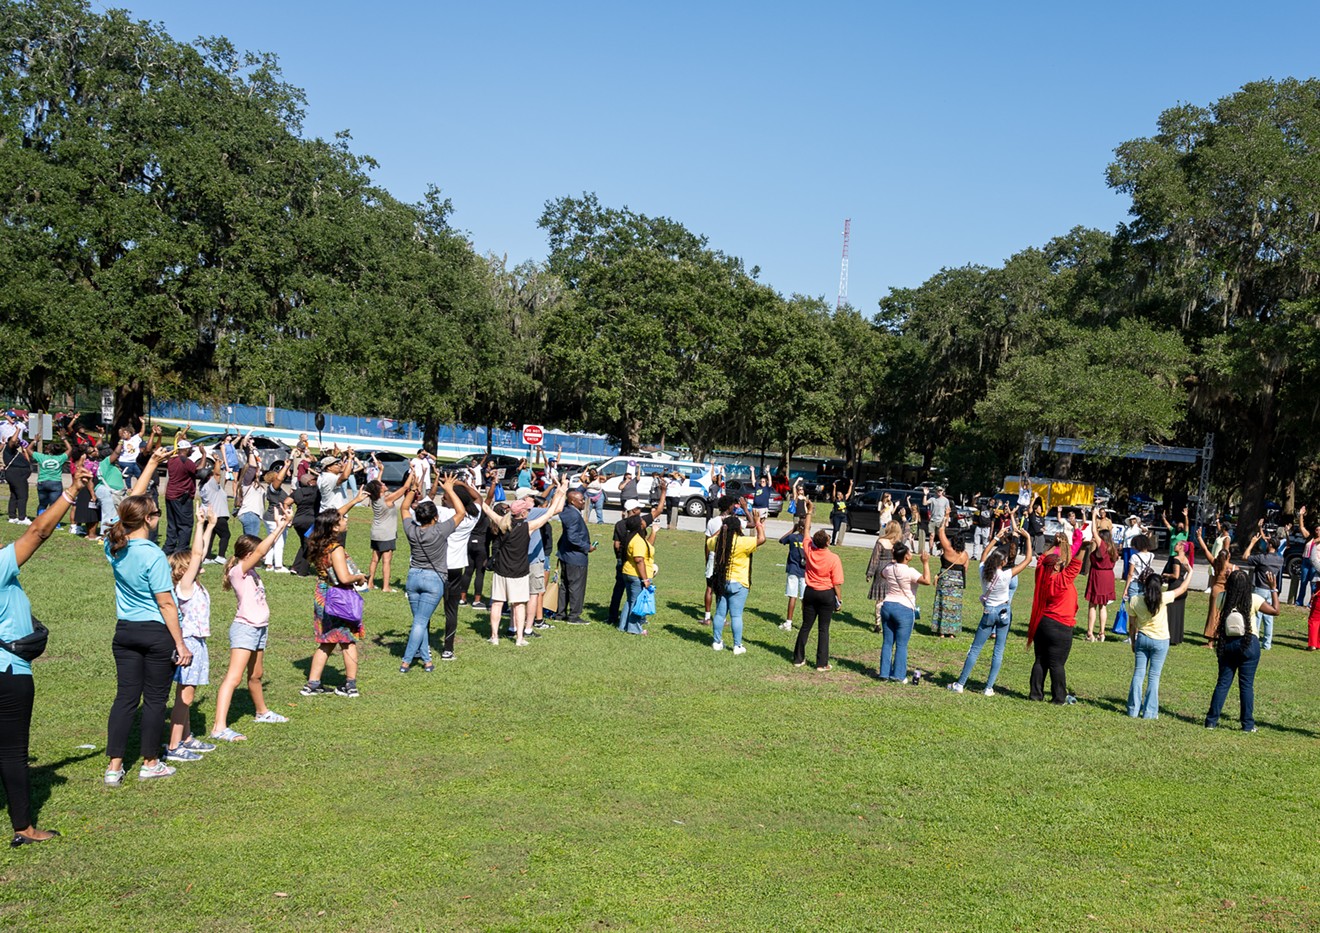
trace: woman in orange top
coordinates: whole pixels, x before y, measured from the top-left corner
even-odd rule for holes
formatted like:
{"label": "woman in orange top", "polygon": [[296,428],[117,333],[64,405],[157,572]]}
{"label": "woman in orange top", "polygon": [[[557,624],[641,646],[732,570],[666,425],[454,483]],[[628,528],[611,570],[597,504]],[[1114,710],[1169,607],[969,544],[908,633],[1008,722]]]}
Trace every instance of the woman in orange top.
{"label": "woman in orange top", "polygon": [[841,561],[838,555],[829,550],[830,533],[822,529],[812,535],[810,528],[812,513],[812,502],[806,499],[805,525],[803,529],[806,571],[806,590],[802,601],[803,621],[794,647],[793,666],[804,666],[805,653],[812,626],[819,622],[816,658],[816,671],[829,671],[829,627],[832,614],[841,604],[841,589],[844,579]]}

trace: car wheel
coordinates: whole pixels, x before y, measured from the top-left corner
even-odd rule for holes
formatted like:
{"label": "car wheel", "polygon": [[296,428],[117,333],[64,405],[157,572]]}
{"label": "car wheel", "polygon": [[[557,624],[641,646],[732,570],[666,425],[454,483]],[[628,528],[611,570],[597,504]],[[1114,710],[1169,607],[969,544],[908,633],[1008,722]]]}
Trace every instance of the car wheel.
{"label": "car wheel", "polygon": [[690,517],[704,517],[706,514],[706,504],[704,500],[700,498],[694,497],[687,500],[684,506],[684,513]]}
{"label": "car wheel", "polygon": [[[1302,564],[1303,562],[1301,557],[1295,557],[1288,561],[1286,569],[1286,574],[1291,578],[1295,580],[1300,578],[1302,571]],[[1276,581],[1277,586],[1282,581]]]}

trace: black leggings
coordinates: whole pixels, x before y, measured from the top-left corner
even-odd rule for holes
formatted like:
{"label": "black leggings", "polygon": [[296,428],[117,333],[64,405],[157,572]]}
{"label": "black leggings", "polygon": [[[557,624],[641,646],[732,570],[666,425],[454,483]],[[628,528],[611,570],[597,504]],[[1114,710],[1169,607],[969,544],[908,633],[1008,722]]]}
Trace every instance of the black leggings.
{"label": "black leggings", "polygon": [[159,758],[165,715],[165,708],[176,667],[172,657],[175,642],[164,624],[152,621],[121,621],[117,623],[112,645],[118,678],[117,693],[110,712],[108,724],[107,755],[111,759],[124,757],[129,733],[141,699],[140,755],[144,761]]}
{"label": "black leggings", "polygon": [[816,666],[820,669],[829,665],[829,628],[836,601],[834,589],[822,590],[808,587],[802,599],[803,622],[795,644],[793,661],[796,664],[805,662],[805,652],[813,625],[819,623],[816,658]]}
{"label": "black leggings", "polygon": [[214,534],[214,540],[216,543],[216,556],[223,558],[226,556],[230,539],[229,518],[225,517],[217,517]]}
{"label": "black leggings", "polygon": [[0,775],[8,801],[12,826],[15,831],[26,829],[33,824],[30,799],[30,783],[28,761],[30,726],[34,700],[34,678],[28,674],[17,674],[7,670],[0,673]]}
{"label": "black leggings", "polygon": [[[459,589],[461,598],[471,593],[474,601],[481,596],[484,586],[485,570],[487,563],[487,546],[486,541],[475,542],[470,539],[468,545],[468,565],[463,571]],[[475,586],[469,589],[475,574]]]}
{"label": "black leggings", "polygon": [[445,617],[445,621],[442,652],[453,653],[457,629],[459,601],[461,597],[462,581],[467,568],[450,569],[446,574],[444,592],[442,597]]}
{"label": "black leggings", "polygon": [[27,503],[29,495],[29,489],[30,471],[17,476],[12,468],[6,471],[6,478],[10,493],[8,508],[8,518],[22,520],[27,518]]}
{"label": "black leggings", "polygon": [[1045,673],[1048,669],[1051,682],[1052,703],[1061,704],[1066,703],[1067,691],[1065,666],[1073,643],[1074,629],[1050,617],[1043,617],[1037,627],[1034,644],[1035,658],[1030,677],[1029,700],[1044,700]]}

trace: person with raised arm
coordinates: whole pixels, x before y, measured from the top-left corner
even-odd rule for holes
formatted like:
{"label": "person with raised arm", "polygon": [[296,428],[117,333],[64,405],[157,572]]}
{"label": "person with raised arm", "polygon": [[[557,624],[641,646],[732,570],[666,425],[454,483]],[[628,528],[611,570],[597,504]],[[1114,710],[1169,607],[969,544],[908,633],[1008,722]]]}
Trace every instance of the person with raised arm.
{"label": "person with raised arm", "polygon": [[[962,693],[986,641],[993,638],[995,642],[989,674],[983,693],[987,696],[995,696],[994,688],[1002,663],[1010,628],[1013,581],[1031,562],[1033,554],[1031,535],[1011,521],[993,536],[986,545],[985,558],[981,563],[982,593],[983,614],[958,679],[948,687],[952,692]],[[1001,537],[1020,536],[1024,543],[1022,559],[1014,565],[1008,561],[1005,550],[995,547]]]}
{"label": "person with raised arm", "polygon": [[1035,645],[1035,658],[1030,677],[1029,699],[1043,702],[1045,677],[1047,670],[1051,679],[1052,702],[1059,705],[1071,702],[1067,690],[1065,666],[1071,649],[1078,606],[1078,596],[1074,582],[1081,569],[1082,531],[1074,528],[1070,539],[1064,531],[1056,534],[1051,548],[1039,559],[1036,571],[1036,585],[1028,631],[1028,645]]}
{"label": "person with raised arm", "polygon": [[228,670],[217,691],[216,710],[210,737],[230,742],[241,741],[246,737],[228,726],[228,712],[234,693],[247,671],[247,685],[256,713],[253,722],[273,724],[287,722],[287,718],[269,709],[265,702],[262,684],[264,653],[268,641],[270,614],[264,584],[256,570],[292,521],[292,507],[284,506],[281,510],[270,533],[263,539],[245,533],[235,542],[233,554],[224,567],[223,589],[235,592],[237,602],[234,620],[229,627],[230,657]]}
{"label": "person with raised arm", "polygon": [[1190,566],[1184,553],[1180,550],[1174,557],[1182,566],[1183,573],[1176,588],[1165,590],[1165,575],[1149,571],[1139,581],[1141,592],[1130,608],[1129,637],[1134,653],[1134,670],[1129,691],[1127,709],[1129,717],[1158,718],[1160,676],[1172,641],[1168,617],[1169,608],[1186,593],[1190,582]]}
{"label": "person with raised arm", "polygon": [[1254,680],[1261,657],[1261,645],[1254,622],[1262,616],[1275,617],[1280,610],[1277,580],[1269,570],[1265,572],[1267,596],[1262,598],[1253,586],[1249,571],[1238,569],[1229,575],[1219,609],[1215,640],[1218,663],[1218,677],[1204,724],[1206,728],[1216,728],[1234,678],[1238,679],[1240,698],[1240,727],[1245,732],[1257,732],[1254,717]]}
{"label": "person with raised arm", "polygon": [[839,481],[835,480],[832,496],[832,507],[830,518],[833,530],[830,544],[838,544],[847,516],[847,504],[853,493],[854,485],[852,479],[849,479],[846,491],[839,489]]}
{"label": "person with raised arm", "polygon": [[[735,515],[727,517],[715,535],[706,539],[706,549],[714,555],[712,586],[717,598],[712,625],[712,648],[717,651],[724,650],[723,631],[727,621],[732,629],[733,655],[742,655],[746,650],[742,642],[744,609],[750,587],[751,556],[767,539],[759,510],[752,508],[744,497],[737,505],[751,521],[754,534],[743,535],[741,523]],[[641,555],[629,549],[629,560],[637,560],[637,574],[641,574]],[[650,581],[641,579],[638,591]],[[653,564],[648,553],[647,562]]]}
{"label": "person with raised arm", "polygon": [[181,628],[185,643],[193,655],[193,663],[175,670],[176,698],[170,716],[170,729],[164,759],[170,763],[199,760],[204,753],[215,750],[216,745],[196,739],[189,727],[191,710],[197,686],[209,684],[209,660],[208,639],[210,635],[211,599],[207,588],[197,580],[209,549],[211,535],[218,526],[218,517],[203,503],[194,526],[192,545],[189,552],[177,552],[169,557]]}
{"label": "person with raised arm", "polygon": [[[41,640],[31,604],[19,581],[20,570],[51,536],[76,497],[62,492],[15,540],[0,550],[0,784],[4,786],[13,832],[10,847],[43,842],[60,835],[58,831],[37,829],[33,817],[29,763],[31,722],[35,699],[35,683],[31,662],[44,650],[44,644],[29,644]],[[91,484],[91,475],[84,471],[73,475],[73,489],[79,489]],[[7,444],[20,435],[14,434],[7,440]]]}
{"label": "person with raised arm", "polygon": [[[414,659],[420,656],[425,671],[429,673],[434,670],[430,647],[430,622],[434,613],[444,600],[449,572],[449,538],[467,516],[467,508],[456,492],[457,475],[449,472],[439,481],[452,514],[441,520],[436,504],[431,498],[425,498],[413,505],[416,491],[413,475],[409,476],[401,489],[403,496],[403,529],[410,546],[410,566],[405,584],[405,589],[412,614],[412,624],[400,665],[400,674],[407,673]],[[446,629],[447,660],[453,659],[453,640]]]}
{"label": "person with raised arm", "polygon": [[966,548],[962,532],[955,529],[951,535],[945,531],[952,511],[946,511],[937,529],[937,535],[941,550],[940,556],[941,568],[936,584],[936,593],[931,622],[934,633],[940,637],[954,638],[960,633],[962,621],[962,607],[967,571],[971,558]]}
{"label": "person with raised arm", "polygon": [[892,559],[882,572],[884,599],[881,606],[882,646],[878,669],[879,679],[909,684],[907,668],[907,650],[915,622],[917,593],[919,585],[932,585],[929,566],[930,556],[924,548],[919,552],[923,571],[919,573],[909,565],[911,553],[907,546],[900,542],[892,548]]}
{"label": "person with raised arm", "polygon": [[527,516],[532,506],[532,499],[527,497],[499,503],[493,503],[497,481],[490,484],[481,508],[489,519],[491,531],[499,537],[499,548],[494,561],[492,591],[490,606],[491,631],[490,642],[499,645],[499,622],[504,603],[510,602],[515,635],[515,646],[522,647],[529,645],[525,635],[532,625],[527,613],[530,596],[530,573],[529,550],[530,537],[562,510],[567,492],[567,480],[558,485],[552,504],[544,513],[529,521]]}
{"label": "person with raised arm", "polygon": [[[382,592],[391,592],[391,573],[392,557],[396,548],[400,514],[399,500],[410,501],[406,496],[410,492],[417,494],[415,475],[410,472],[401,486],[393,492],[388,491],[380,479],[373,479],[364,485],[364,490],[372,506],[373,514],[370,537],[371,556],[367,575],[369,590],[374,589],[377,566],[382,568]],[[452,489],[452,482],[446,488],[446,493]]]}
{"label": "person with raised arm", "polygon": [[[316,647],[311,660],[308,680],[299,693],[304,696],[332,694],[355,699],[361,695],[357,684],[358,664],[357,642],[364,634],[361,597],[355,591],[356,587],[366,583],[366,578],[349,559],[343,545],[347,529],[349,511],[359,502],[366,501],[366,492],[360,491],[357,497],[344,501],[338,508],[322,510],[317,516],[306,544],[306,560],[317,576],[313,607],[313,633]],[[340,649],[345,663],[345,684],[332,690],[323,686],[321,679],[326,665],[337,645]],[[334,609],[341,609],[340,600],[345,604],[356,603],[357,618],[348,618],[335,614]],[[338,592],[336,597],[331,596],[332,589]]]}
{"label": "person with raised arm", "polygon": [[816,659],[815,669],[819,672],[829,672],[829,632],[832,615],[841,605],[844,576],[839,555],[829,550],[829,535],[823,528],[811,534],[812,503],[806,502],[803,526],[806,586],[803,602],[803,622],[794,646],[793,666],[805,665],[807,645],[813,625],[818,627]]}

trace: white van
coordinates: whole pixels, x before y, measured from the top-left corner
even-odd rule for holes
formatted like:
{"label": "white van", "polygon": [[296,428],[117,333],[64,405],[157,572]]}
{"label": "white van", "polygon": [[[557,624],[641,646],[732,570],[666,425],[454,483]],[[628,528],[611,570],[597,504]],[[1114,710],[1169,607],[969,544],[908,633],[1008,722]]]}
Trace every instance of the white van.
{"label": "white van", "polygon": [[[712,477],[710,465],[692,461],[658,457],[619,456],[587,465],[602,476],[602,487],[606,505],[617,508],[622,506],[621,488],[625,474],[631,465],[638,470],[638,498],[644,503],[657,501],[660,493],[655,480],[662,475],[670,476],[667,492],[667,499],[678,503],[680,510],[687,515],[700,516],[706,514],[708,494]],[[680,483],[673,479],[675,472],[684,478]]]}

